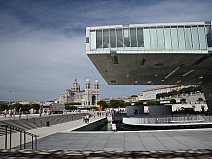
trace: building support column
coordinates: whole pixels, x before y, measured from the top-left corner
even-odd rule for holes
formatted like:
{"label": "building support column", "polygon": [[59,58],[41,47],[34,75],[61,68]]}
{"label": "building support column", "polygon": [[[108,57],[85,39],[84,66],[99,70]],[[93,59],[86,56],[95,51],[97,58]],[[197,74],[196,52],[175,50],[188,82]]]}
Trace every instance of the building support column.
{"label": "building support column", "polygon": [[203,91],[206,101],[208,108],[208,110],[212,112],[212,82],[202,85],[201,86],[203,90]]}

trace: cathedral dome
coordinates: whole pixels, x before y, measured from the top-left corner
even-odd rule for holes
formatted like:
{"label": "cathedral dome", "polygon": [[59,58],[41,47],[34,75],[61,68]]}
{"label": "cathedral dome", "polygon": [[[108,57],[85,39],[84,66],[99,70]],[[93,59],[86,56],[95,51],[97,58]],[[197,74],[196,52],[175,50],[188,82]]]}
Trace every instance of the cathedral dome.
{"label": "cathedral dome", "polygon": [[86,79],[86,83],[89,83],[90,81],[90,79]]}

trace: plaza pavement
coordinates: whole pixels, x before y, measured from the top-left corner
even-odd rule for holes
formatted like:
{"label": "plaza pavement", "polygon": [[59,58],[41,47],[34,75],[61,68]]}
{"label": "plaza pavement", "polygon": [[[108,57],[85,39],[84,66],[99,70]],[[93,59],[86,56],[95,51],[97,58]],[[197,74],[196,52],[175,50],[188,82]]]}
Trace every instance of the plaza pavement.
{"label": "plaza pavement", "polygon": [[[108,131],[100,131],[86,132],[72,131],[82,126],[86,125],[81,118],[80,120],[77,120],[59,124],[50,126],[51,127],[45,127],[29,130],[29,132],[39,135],[38,142],[38,150],[71,150],[86,151],[84,150],[97,151],[99,150],[104,151],[144,151],[167,150],[185,150],[212,149],[212,128],[202,129],[194,129],[166,130],[138,131],[132,132],[120,131],[116,132]],[[90,123],[94,122],[101,119],[106,116],[102,116],[93,118],[95,117],[90,118]],[[18,133],[17,137],[13,137],[14,141],[13,146],[14,147],[18,146],[19,140]],[[31,149],[31,144],[30,141],[27,145],[27,148]],[[4,143],[4,139],[2,136],[0,139],[0,143]]]}
{"label": "plaza pavement", "polygon": [[43,138],[38,141],[38,149],[43,150],[81,150],[99,151],[97,150],[106,151],[143,151],[166,150],[189,150],[208,149],[212,149],[212,128],[208,128],[206,129],[197,129],[171,130],[155,131],[157,130],[149,131],[125,132],[78,132],[74,131],[70,132],[60,132]]}

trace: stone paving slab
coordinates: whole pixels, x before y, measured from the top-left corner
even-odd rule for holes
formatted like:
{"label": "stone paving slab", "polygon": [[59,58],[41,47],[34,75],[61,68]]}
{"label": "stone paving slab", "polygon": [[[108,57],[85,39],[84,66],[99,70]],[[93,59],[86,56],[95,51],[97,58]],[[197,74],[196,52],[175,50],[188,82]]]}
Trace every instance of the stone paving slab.
{"label": "stone paving slab", "polygon": [[43,150],[52,150],[53,148],[59,150],[92,150],[99,151],[97,150],[116,151],[130,151],[134,150],[141,151],[166,150],[177,150],[200,149],[212,149],[212,129],[211,128],[207,129],[198,129],[184,130],[160,131],[126,132],[108,132],[104,133],[94,132],[76,132],[62,133],[62,132],[48,136],[38,140],[38,149]]}

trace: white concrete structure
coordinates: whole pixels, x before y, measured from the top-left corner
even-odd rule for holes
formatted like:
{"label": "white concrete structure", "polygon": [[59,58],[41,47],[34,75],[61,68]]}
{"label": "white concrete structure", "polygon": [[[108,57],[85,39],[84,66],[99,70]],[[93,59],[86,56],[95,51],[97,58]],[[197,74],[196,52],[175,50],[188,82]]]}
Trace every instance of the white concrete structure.
{"label": "white concrete structure", "polygon": [[63,95],[58,99],[59,103],[63,104],[68,103],[81,103],[82,106],[87,106],[89,107],[93,106],[97,106],[97,103],[100,99],[100,92],[99,81],[97,80],[95,80],[94,84],[94,88],[91,87],[91,83],[89,79],[86,80],[85,85],[85,90],[81,90],[80,87],[80,86],[77,81],[77,79],[74,80],[76,81],[74,81],[71,89],[67,89]]}

